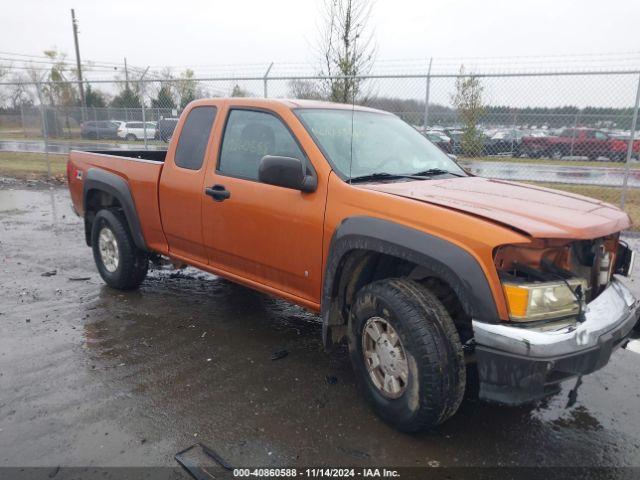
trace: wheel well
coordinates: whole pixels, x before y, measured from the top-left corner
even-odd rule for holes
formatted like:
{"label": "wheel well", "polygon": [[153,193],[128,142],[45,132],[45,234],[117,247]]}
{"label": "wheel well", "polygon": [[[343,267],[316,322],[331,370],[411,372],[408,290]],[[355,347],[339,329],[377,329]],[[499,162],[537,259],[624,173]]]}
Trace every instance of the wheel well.
{"label": "wheel well", "polygon": [[330,328],[330,338],[333,343],[338,343],[347,335],[348,312],[357,292],[365,285],[378,280],[389,278],[405,277],[415,280],[431,290],[441,301],[453,319],[463,344],[473,337],[471,318],[465,311],[462,303],[452,287],[447,282],[436,276],[426,268],[408,260],[393,255],[366,250],[351,250],[341,260],[333,284],[330,300],[328,324]]}
{"label": "wheel well", "polygon": [[85,226],[85,237],[87,245],[91,246],[91,233],[93,221],[98,211],[105,208],[114,209],[122,209],[122,206],[119,200],[114,196],[109,193],[102,190],[93,189],[87,192],[85,202],[84,220]]}

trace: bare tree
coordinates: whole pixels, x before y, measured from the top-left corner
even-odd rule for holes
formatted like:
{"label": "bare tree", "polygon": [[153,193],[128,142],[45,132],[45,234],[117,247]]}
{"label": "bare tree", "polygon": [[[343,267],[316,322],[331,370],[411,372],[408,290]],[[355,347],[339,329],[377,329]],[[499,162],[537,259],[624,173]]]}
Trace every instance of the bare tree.
{"label": "bare tree", "polygon": [[243,88],[237,83],[234,86],[230,95],[232,97],[250,97],[251,95],[247,90]]}
{"label": "bare tree", "polygon": [[74,70],[69,69],[65,54],[54,49],[44,51],[45,55],[50,58],[52,65],[43,80],[50,82],[44,88],[44,93],[48,98],[51,105],[70,106],[75,106],[79,104],[79,98],[75,86],[70,82],[68,77]]}
{"label": "bare tree", "polygon": [[176,87],[176,82],[170,67],[165,67],[157,77],[160,81],[155,98],[151,98],[151,107],[156,108],[168,108],[172,109],[176,108],[176,103],[174,99]]}
{"label": "bare tree", "polygon": [[187,68],[180,75],[175,84],[180,108],[184,109],[188,103],[203,95],[198,95],[198,87],[196,82],[194,79],[194,71]]}
{"label": "bare tree", "polygon": [[483,149],[482,133],[478,130],[478,123],[483,114],[485,109],[482,101],[483,87],[478,77],[471,74],[467,76],[463,64],[460,69],[459,75],[456,80],[456,92],[452,98],[452,102],[458,113],[458,115],[463,124],[463,133],[461,143],[463,153],[472,156],[482,155]]}
{"label": "bare tree", "polygon": [[[373,36],[368,27],[373,3],[369,0],[324,0],[323,9],[323,23],[320,29],[320,39],[319,48],[323,64],[321,75],[328,77],[324,84],[326,95],[330,100],[345,103],[356,102],[362,94],[362,80],[356,76],[370,74],[375,53],[375,47],[373,43]],[[330,78],[335,76],[343,78]]]}
{"label": "bare tree", "polygon": [[288,82],[288,96],[292,98],[301,99],[321,100],[325,98],[321,90],[322,90],[318,84],[312,80],[293,79]]}
{"label": "bare tree", "polygon": [[19,73],[12,76],[11,79],[12,85],[9,86],[7,97],[9,105],[13,110],[17,110],[22,106],[31,106],[34,102],[34,98],[32,92],[29,88],[29,78],[23,74]]}
{"label": "bare tree", "polygon": [[[4,77],[8,76],[9,69],[11,66],[9,65],[8,67],[4,67],[0,66],[0,80],[4,80]],[[3,105],[7,97],[11,96],[6,94],[4,90],[0,86],[0,105]]]}

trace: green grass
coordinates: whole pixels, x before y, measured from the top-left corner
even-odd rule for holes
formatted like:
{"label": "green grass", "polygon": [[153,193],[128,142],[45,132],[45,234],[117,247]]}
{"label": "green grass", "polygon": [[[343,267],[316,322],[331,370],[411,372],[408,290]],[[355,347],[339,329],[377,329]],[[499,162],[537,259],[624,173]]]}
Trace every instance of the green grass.
{"label": "green grass", "polygon": [[[0,152],[0,176],[9,176],[22,179],[45,179],[47,176],[47,156],[42,153],[4,152]],[[60,154],[48,154],[51,167],[51,175],[55,178],[63,180],[66,172],[66,166],[67,156]]]}

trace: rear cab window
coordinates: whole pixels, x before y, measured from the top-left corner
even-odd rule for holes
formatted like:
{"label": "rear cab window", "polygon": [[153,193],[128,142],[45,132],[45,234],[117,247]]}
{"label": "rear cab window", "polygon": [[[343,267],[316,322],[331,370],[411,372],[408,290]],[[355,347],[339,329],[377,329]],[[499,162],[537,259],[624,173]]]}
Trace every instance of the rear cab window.
{"label": "rear cab window", "polygon": [[216,107],[210,106],[194,107],[189,113],[179,137],[175,155],[175,164],[179,167],[192,170],[199,170],[202,166],[206,149],[217,110]]}

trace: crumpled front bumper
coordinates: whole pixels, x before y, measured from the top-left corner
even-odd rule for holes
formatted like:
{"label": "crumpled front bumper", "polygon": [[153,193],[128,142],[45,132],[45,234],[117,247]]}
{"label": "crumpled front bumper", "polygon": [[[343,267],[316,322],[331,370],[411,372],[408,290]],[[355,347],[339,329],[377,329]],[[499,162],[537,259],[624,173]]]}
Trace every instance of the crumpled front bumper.
{"label": "crumpled front bumper", "polygon": [[640,304],[620,280],[613,278],[608,287],[594,300],[588,304],[585,314],[585,321],[579,324],[552,330],[534,329],[504,324],[491,324],[473,321],[477,364],[480,383],[480,398],[504,404],[517,405],[537,400],[558,391],[560,382],[575,376],[591,373],[606,365],[613,351],[622,344],[638,320]]}

